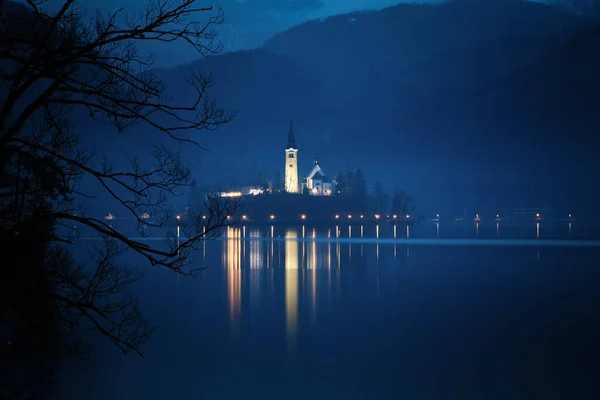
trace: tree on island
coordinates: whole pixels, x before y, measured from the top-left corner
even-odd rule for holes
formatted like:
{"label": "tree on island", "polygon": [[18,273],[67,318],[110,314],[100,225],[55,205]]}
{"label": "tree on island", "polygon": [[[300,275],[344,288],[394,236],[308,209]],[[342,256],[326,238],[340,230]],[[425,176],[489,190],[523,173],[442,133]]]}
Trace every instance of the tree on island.
{"label": "tree on island", "polygon": [[365,176],[361,170],[357,169],[353,175],[352,180],[352,198],[356,203],[361,205],[366,206],[368,195],[367,181]]}
{"label": "tree on island", "polygon": [[335,180],[335,191],[336,195],[341,196],[346,196],[347,194],[347,183],[345,175],[343,173],[339,173]]}
{"label": "tree on island", "polygon": [[394,214],[405,216],[414,213],[415,209],[414,203],[412,197],[408,195],[405,191],[400,189],[396,187],[393,192],[392,197],[391,207],[390,211]]}
{"label": "tree on island", "polygon": [[383,185],[379,180],[374,183],[373,191],[371,195],[371,209],[374,213],[379,214],[383,214],[387,213],[390,199],[390,195],[385,192]]}
{"label": "tree on island", "polygon": [[[134,220],[142,237],[152,227],[161,227],[175,218],[169,200],[194,184],[189,167],[183,164],[178,152],[164,146],[156,146],[152,152],[153,162],[147,165],[137,158],[130,159],[129,168],[117,169],[107,159],[96,160],[93,153],[82,147],[75,124],[75,116],[85,113],[95,120],[101,120],[122,132],[136,125],[158,132],[175,143],[200,146],[193,136],[194,131],[212,130],[231,120],[233,114],[218,107],[208,94],[214,82],[208,77],[195,72],[186,80],[198,96],[189,104],[177,104],[167,97],[165,84],[152,72],[154,57],[139,54],[135,45],[144,42],[170,43],[181,41],[203,56],[220,52],[213,26],[223,21],[221,10],[195,6],[195,0],[150,0],[142,13],[124,17],[122,8],[107,14],[98,12],[90,16],[72,0],[67,0],[54,12],[43,9],[44,0],[29,0],[26,4],[0,1],[0,173],[0,241],[5,255],[16,254],[12,262],[3,262],[0,290],[0,326],[2,332],[9,332],[9,341],[0,345],[0,369],[11,372],[0,377],[0,398],[34,397],[51,374],[51,359],[60,354],[85,354],[87,349],[71,336],[76,326],[85,322],[106,337],[123,352],[139,353],[152,328],[141,314],[135,297],[128,294],[128,288],[139,276],[139,270],[119,264],[120,257],[126,249],[153,266],[165,268],[186,276],[195,276],[199,270],[190,268],[188,257],[200,240],[228,223],[226,217],[236,211],[237,203],[210,196],[205,204],[204,217],[198,214],[189,215],[181,226],[181,238],[168,234],[164,246],[152,246],[145,242],[132,239],[114,227],[111,221],[86,213],[86,200],[95,197],[90,181],[95,182],[104,196],[117,202]],[[82,243],[74,233],[82,229],[96,233],[103,239],[91,246],[92,263],[78,261],[69,249],[70,245]],[[206,22],[197,22],[195,16],[209,14]]]}

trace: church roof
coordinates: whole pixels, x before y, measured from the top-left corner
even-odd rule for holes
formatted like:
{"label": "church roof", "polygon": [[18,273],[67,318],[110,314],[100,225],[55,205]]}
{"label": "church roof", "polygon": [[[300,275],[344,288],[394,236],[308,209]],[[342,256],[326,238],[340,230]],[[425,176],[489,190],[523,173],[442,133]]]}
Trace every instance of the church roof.
{"label": "church roof", "polygon": [[307,179],[318,180],[320,180],[324,182],[331,182],[324,173],[320,167],[319,164],[315,164],[314,168],[308,176]]}
{"label": "church roof", "polygon": [[312,170],[309,174],[307,178],[309,179],[313,179],[317,174],[323,176],[325,175],[318,164],[315,164],[314,168]]}
{"label": "church roof", "polygon": [[288,142],[286,148],[287,149],[288,149],[292,148],[297,149],[297,146],[295,140],[295,135],[293,129],[293,122],[291,118],[290,121],[290,126],[288,134]]}

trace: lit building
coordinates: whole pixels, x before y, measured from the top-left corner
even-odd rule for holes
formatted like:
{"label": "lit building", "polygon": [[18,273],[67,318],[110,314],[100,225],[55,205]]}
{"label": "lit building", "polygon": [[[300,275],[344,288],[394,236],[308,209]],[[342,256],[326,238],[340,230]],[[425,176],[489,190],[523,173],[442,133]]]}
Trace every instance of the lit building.
{"label": "lit building", "polygon": [[298,176],[298,162],[297,164],[298,149],[295,142],[295,137],[293,129],[292,120],[290,120],[290,128],[288,134],[288,142],[285,151],[286,155],[285,174],[285,192],[298,194],[300,190]]}
{"label": "lit building", "polygon": [[332,181],[327,177],[319,165],[319,161],[317,156],[315,156],[314,165],[312,170],[303,183],[303,190],[305,186],[308,191],[308,193],[312,195],[323,196],[328,196],[333,193],[334,185]]}

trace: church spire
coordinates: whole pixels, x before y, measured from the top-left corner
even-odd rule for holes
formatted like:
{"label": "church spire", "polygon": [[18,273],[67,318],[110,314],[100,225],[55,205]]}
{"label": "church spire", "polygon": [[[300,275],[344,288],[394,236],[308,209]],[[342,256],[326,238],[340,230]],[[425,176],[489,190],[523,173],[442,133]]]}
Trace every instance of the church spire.
{"label": "church spire", "polygon": [[295,140],[295,135],[293,129],[293,121],[291,117],[290,119],[290,126],[288,134],[288,141],[286,149],[287,148],[292,148],[296,149],[297,148]]}
{"label": "church spire", "polygon": [[314,161],[315,165],[318,165],[319,161],[318,159],[318,155],[316,152],[315,155]]}

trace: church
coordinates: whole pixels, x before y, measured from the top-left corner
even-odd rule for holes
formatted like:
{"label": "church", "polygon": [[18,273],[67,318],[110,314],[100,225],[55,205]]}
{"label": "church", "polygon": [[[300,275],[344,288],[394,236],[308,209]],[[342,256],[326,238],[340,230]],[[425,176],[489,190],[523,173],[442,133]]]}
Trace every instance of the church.
{"label": "church", "polygon": [[306,178],[299,182],[298,163],[298,148],[295,139],[295,134],[293,130],[293,123],[290,119],[290,126],[288,134],[288,141],[285,150],[286,163],[285,166],[285,178],[284,187],[286,192],[295,194],[304,193],[317,196],[328,196],[333,194],[334,186],[334,182],[326,176],[321,167],[317,156],[315,156],[313,168]]}

